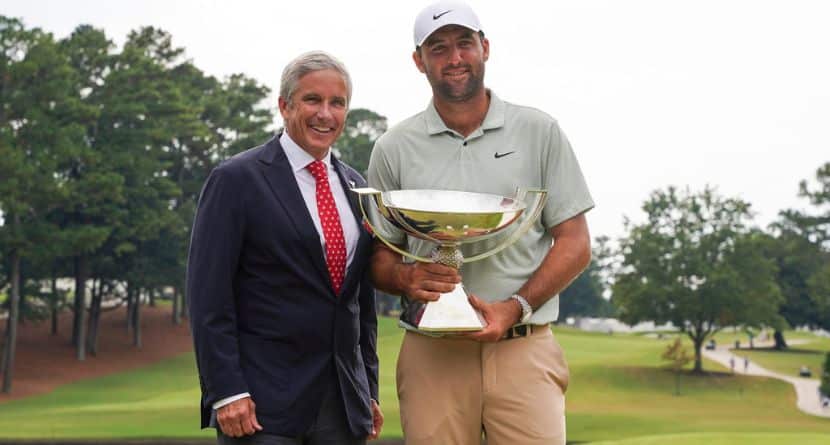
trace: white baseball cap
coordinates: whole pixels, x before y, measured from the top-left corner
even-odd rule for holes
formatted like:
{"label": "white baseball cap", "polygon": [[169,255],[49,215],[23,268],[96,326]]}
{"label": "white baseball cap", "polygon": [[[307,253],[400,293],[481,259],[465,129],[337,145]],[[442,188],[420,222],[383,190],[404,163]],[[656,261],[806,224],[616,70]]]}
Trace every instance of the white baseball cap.
{"label": "white baseball cap", "polygon": [[448,0],[442,0],[428,6],[420,12],[416,19],[414,27],[414,41],[416,46],[421,46],[426,39],[434,32],[441,27],[449,25],[459,25],[467,28],[475,32],[479,32],[481,28],[479,20],[477,16],[470,6],[463,2]]}

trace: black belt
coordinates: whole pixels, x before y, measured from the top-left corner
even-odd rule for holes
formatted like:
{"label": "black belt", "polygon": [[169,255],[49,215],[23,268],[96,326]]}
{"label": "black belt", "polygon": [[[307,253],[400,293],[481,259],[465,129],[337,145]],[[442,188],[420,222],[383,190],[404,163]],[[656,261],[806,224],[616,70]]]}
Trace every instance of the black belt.
{"label": "black belt", "polygon": [[516,325],[511,327],[502,338],[502,340],[508,340],[516,338],[525,337],[530,336],[533,332],[533,325],[527,324],[520,325]]}

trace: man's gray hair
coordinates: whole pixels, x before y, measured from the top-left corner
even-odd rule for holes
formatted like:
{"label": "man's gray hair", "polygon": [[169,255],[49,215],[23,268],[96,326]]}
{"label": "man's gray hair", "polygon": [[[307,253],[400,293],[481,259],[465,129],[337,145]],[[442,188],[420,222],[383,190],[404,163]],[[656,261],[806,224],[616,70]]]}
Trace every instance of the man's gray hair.
{"label": "man's gray hair", "polygon": [[352,88],[350,76],[344,64],[340,61],[329,54],[322,51],[312,51],[300,55],[289,63],[284,69],[282,74],[280,88],[280,97],[287,102],[291,101],[292,96],[296,89],[299,81],[303,76],[312,72],[317,71],[330,69],[335,71],[341,75],[346,85],[347,93],[347,104],[350,103]]}

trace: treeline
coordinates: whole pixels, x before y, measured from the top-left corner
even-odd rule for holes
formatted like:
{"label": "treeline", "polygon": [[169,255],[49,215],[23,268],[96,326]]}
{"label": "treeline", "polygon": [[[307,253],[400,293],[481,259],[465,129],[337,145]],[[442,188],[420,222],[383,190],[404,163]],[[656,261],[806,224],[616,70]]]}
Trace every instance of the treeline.
{"label": "treeline", "polygon": [[[753,224],[751,205],[742,199],[722,196],[711,186],[699,191],[672,187],[654,191],[643,204],[644,222],[624,221],[625,233],[613,247],[607,238],[596,239],[592,265],[562,294],[560,319],[569,316],[614,316],[629,324],[647,321],[671,323],[688,337],[695,349],[695,371],[702,371],[701,346],[724,327],[740,326],[751,336],[764,327],[774,330],[774,349],[787,348],[783,330],[801,327],[830,330],[830,161],[816,170],[815,178],[799,183],[798,196],[805,199],[807,211],[784,209],[769,227],[762,229]],[[610,301],[602,298],[603,293],[610,295]]]}
{"label": "treeline", "polygon": [[[183,283],[189,235],[200,188],[212,168],[229,156],[264,142],[272,135],[275,104],[266,103],[270,89],[241,73],[220,80],[205,73],[187,59],[183,49],[175,46],[169,33],[149,26],[131,32],[119,49],[103,31],[84,24],[63,40],[37,28],[28,28],[18,19],[0,16],[0,303],[7,318],[0,365],[4,391],[10,391],[18,320],[52,318],[52,331],[56,334],[58,313],[68,308],[73,312],[72,337],[79,361],[96,352],[100,313],[108,307],[126,304],[136,347],[141,343],[140,309],[142,302],[155,299],[165,289],[173,289],[173,323],[184,315]],[[386,119],[368,110],[355,110],[342,140],[352,162],[367,158],[374,139],[386,129]],[[65,276],[74,278],[74,290],[64,291],[58,284]]]}

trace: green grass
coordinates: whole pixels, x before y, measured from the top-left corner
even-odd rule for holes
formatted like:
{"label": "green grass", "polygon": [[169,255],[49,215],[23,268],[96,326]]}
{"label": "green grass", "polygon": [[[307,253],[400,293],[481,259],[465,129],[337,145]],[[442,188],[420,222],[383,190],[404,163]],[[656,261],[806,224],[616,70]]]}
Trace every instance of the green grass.
{"label": "green grass", "polygon": [[200,432],[198,412],[199,392],[193,353],[187,353],[172,359],[137,370],[67,385],[47,394],[0,404],[0,436],[11,438],[59,438],[82,437],[86,438],[133,437],[212,437],[209,432]]}
{"label": "green grass", "polygon": [[[740,329],[728,328],[720,331],[714,337],[718,345],[728,345],[729,347],[733,347],[736,340],[740,341],[740,345],[743,349],[749,346],[749,337],[746,332]],[[791,330],[783,332],[785,340],[807,340],[811,341],[816,339],[815,335],[809,332]],[[769,330],[767,332],[769,336],[768,341],[772,342],[773,331]],[[759,338],[756,332],[755,342],[759,342]]]}
{"label": "green grass", "polygon": [[[660,354],[669,340],[658,340],[637,336],[609,336],[554,329],[565,350],[571,369],[571,385],[568,392],[568,422],[569,440],[576,441],[618,440],[628,438],[666,434],[775,432],[780,433],[830,433],[830,420],[814,418],[801,413],[795,409],[795,393],[790,385],[776,380],[728,375],[723,367],[713,362],[704,361],[705,370],[720,372],[702,376],[685,373],[679,378],[680,396],[674,396],[675,375],[661,368]],[[677,444],[672,439],[656,443]],[[710,443],[702,441],[689,443]]]}
{"label": "green grass", "polygon": [[[767,369],[789,376],[798,376],[800,366],[805,365],[813,372],[813,378],[820,378],[826,354],[830,349],[830,339],[817,336],[809,332],[797,331],[784,331],[784,338],[791,343],[788,350],[780,351],[764,348],[748,349],[749,341],[745,333],[740,331],[734,332],[731,328],[717,334],[715,338],[719,345],[728,345],[732,348],[735,340],[740,340],[742,349],[732,351],[737,355],[747,357],[752,361]],[[794,340],[797,344],[792,344]]]}
{"label": "green grass", "polygon": [[767,349],[744,350],[736,351],[739,355],[747,357],[754,362],[767,369],[791,376],[798,376],[800,366],[805,365],[812,371],[812,378],[819,379],[822,373],[826,354],[830,349],[830,338],[812,337],[809,343],[791,345],[789,349],[782,351]]}
{"label": "green grass", "polygon": [[788,445],[792,444],[803,445],[826,445],[829,437],[825,434],[771,433],[689,433],[687,434],[677,434],[650,436],[644,436],[626,440],[594,442],[593,445],[698,445],[702,444],[711,445]]}
{"label": "green grass", "polygon": [[[811,417],[795,410],[795,393],[788,384],[774,380],[729,375],[723,367],[710,362],[704,363],[708,371],[718,371],[702,377],[685,373],[679,377],[680,396],[674,395],[675,375],[661,368],[660,354],[668,341],[630,335],[611,335],[556,328],[554,332],[565,349],[571,368],[571,382],[568,394],[568,440],[579,442],[610,441],[604,445],[663,444],[797,444],[806,445],[830,443],[830,420]],[[0,404],[0,437],[7,438],[212,437],[212,432],[198,431],[198,408],[199,394],[192,353],[138,370],[65,386],[49,394]],[[381,358],[380,397],[386,420],[383,437],[401,437],[401,432],[395,385],[395,365],[402,335],[393,319],[381,318],[378,341]]]}

